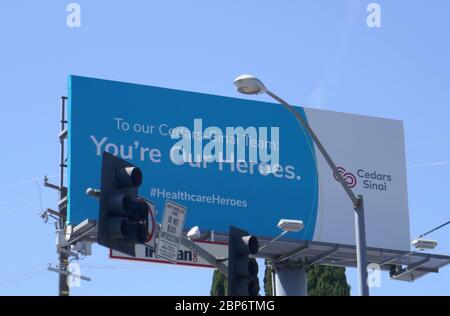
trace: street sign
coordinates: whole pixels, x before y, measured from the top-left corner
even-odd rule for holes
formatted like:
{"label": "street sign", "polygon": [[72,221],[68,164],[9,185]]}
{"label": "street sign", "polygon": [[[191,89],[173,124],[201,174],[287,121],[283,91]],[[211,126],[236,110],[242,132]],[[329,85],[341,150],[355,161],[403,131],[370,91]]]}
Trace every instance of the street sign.
{"label": "street sign", "polygon": [[147,200],[146,201],[149,206],[148,223],[148,233],[149,231],[147,243],[145,243],[146,247],[151,247],[149,248],[155,249],[156,243],[156,214],[156,210],[155,205],[151,202]]}
{"label": "street sign", "polygon": [[168,200],[165,205],[163,217],[158,237],[158,242],[156,246],[156,256],[176,263],[178,259],[178,252],[180,244],[180,240],[184,225],[184,221],[186,214],[186,208],[178,204]]}
{"label": "street sign", "polygon": [[[69,79],[69,148],[68,221],[75,225],[86,219],[97,220],[97,202],[84,194],[87,187],[98,187],[102,152],[106,151],[127,160],[140,168],[144,175],[139,194],[154,202],[157,209],[162,209],[168,198],[189,208],[185,227],[199,226],[202,231],[212,230],[218,233],[227,233],[229,225],[243,227],[259,238],[273,238],[280,233],[277,224],[280,219],[302,220],[304,227],[300,232],[290,232],[287,237],[297,240],[307,240],[355,245],[353,206],[309,136],[298,124],[293,116],[277,104],[74,76]],[[343,176],[357,194],[364,194],[367,246],[403,250],[410,250],[410,238],[403,128],[402,121],[297,107],[301,116],[307,120],[339,168]],[[271,173],[267,173],[267,163],[273,160],[279,163]],[[191,155],[176,153],[182,144],[183,149],[191,149]],[[180,155],[189,159],[180,163]],[[161,213],[156,220],[161,222]]]}
{"label": "street sign", "polygon": [[[156,257],[154,249],[145,245],[136,245],[136,257],[132,257],[114,250],[110,250],[110,258],[152,263],[175,264],[174,262],[158,257]],[[195,252],[181,245],[179,246],[176,265],[196,267],[215,268]],[[227,258],[228,254],[228,245],[225,243],[220,243],[204,241],[197,241],[195,243],[217,258]],[[224,264],[228,264],[226,260]]]}

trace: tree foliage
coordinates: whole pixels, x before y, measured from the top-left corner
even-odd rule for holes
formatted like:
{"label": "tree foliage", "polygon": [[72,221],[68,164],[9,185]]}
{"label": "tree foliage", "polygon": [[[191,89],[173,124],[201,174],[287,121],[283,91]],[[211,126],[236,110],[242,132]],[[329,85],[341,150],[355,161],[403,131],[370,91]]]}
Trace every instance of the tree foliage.
{"label": "tree foliage", "polygon": [[308,296],[350,296],[350,286],[348,285],[345,273],[345,268],[338,267],[324,266],[313,266],[308,269],[307,275],[308,283]]}
{"label": "tree foliage", "polygon": [[[345,273],[345,268],[326,266],[312,266],[307,270],[308,290],[308,296],[350,296],[350,286],[348,285]],[[272,280],[271,275],[272,271],[271,268],[266,265],[264,282],[265,296],[272,296]]]}
{"label": "tree foliage", "polygon": [[[326,266],[312,266],[307,270],[308,288],[308,296],[350,296],[350,287],[347,281],[345,273],[345,268]],[[211,296],[227,296],[227,278],[219,271],[215,269],[213,276],[211,291]],[[266,296],[272,296],[272,270],[266,263],[266,267],[264,279],[264,292]]]}
{"label": "tree foliage", "polygon": [[222,273],[218,270],[214,270],[212,284],[210,294],[212,296],[226,296],[227,294],[227,279],[223,273]]}

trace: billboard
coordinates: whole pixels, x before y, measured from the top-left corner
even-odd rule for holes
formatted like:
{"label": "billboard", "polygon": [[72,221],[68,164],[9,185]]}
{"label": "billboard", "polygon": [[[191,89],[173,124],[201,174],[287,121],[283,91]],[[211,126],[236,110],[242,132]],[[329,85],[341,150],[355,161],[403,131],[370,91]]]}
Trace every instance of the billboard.
{"label": "billboard", "polygon": [[[75,225],[87,218],[96,219],[98,215],[98,202],[84,194],[87,187],[99,188],[102,151],[107,151],[139,166],[143,170],[144,179],[139,194],[155,203],[157,209],[162,210],[167,199],[172,200],[189,208],[185,223],[186,230],[197,225],[202,231],[211,230],[227,233],[229,224],[244,228],[257,236],[274,237],[280,232],[276,225],[281,218],[303,220],[305,227],[301,232],[288,234],[292,239],[354,244],[354,217],[352,204],[308,135],[298,124],[293,116],[277,104],[75,76],[69,76],[69,189],[68,222]],[[365,195],[367,244],[374,247],[409,250],[409,220],[407,198],[403,126],[401,121],[297,107],[298,111],[310,124],[356,193]]]}

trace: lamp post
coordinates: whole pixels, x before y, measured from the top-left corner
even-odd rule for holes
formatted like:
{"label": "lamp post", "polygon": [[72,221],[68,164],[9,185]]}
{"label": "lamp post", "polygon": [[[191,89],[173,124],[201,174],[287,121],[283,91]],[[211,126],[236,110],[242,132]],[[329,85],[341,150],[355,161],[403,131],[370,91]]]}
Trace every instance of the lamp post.
{"label": "lamp post", "polygon": [[281,219],[278,224],[277,227],[281,229],[282,233],[264,245],[260,247],[258,251],[260,251],[279,239],[289,232],[298,232],[303,229],[304,225],[302,221],[301,220]]}
{"label": "lamp post", "polygon": [[234,84],[239,92],[245,94],[267,94],[278,102],[295,117],[299,124],[306,130],[325,159],[339,182],[351,200],[353,205],[355,217],[356,245],[357,258],[358,280],[360,292],[360,296],[369,296],[369,289],[367,283],[367,262],[366,241],[364,211],[364,204],[362,195],[357,196],[346,182],[342,175],[338,170],[335,164],[316,135],[307,122],[291,105],[267,89],[263,83],[257,77],[250,75],[242,75],[235,79]]}

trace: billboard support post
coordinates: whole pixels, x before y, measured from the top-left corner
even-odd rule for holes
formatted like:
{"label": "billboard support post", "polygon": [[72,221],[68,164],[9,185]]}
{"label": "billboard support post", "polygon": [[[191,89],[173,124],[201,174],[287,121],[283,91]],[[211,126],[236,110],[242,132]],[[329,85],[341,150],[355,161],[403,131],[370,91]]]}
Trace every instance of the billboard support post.
{"label": "billboard support post", "polygon": [[307,273],[305,265],[295,266],[291,264],[280,264],[278,265],[274,265],[274,271],[273,271],[275,278],[274,288],[276,289],[275,294],[277,296],[307,296]]}
{"label": "billboard support post", "polygon": [[369,296],[369,290],[367,282],[368,275],[367,268],[367,262],[366,237],[365,228],[364,205],[363,195],[358,195],[359,203],[355,208],[355,218],[356,246],[358,269],[358,282],[361,296]]}

